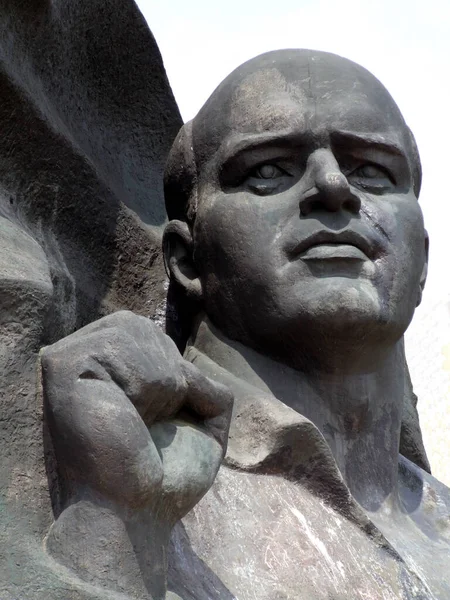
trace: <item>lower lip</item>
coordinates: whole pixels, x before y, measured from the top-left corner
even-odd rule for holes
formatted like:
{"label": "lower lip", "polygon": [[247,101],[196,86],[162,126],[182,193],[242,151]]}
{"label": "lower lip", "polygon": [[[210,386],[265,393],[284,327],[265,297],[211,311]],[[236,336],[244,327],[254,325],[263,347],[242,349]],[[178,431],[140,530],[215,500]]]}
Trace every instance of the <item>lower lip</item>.
{"label": "lower lip", "polygon": [[319,244],[311,247],[300,255],[300,258],[304,260],[346,260],[361,261],[368,260],[367,255],[358,248],[352,245],[346,244]]}

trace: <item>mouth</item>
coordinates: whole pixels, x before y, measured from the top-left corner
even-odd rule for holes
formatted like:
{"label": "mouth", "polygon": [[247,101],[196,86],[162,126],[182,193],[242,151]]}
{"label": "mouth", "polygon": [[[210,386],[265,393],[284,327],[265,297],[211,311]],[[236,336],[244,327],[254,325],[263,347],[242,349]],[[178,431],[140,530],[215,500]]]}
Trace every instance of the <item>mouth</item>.
{"label": "mouth", "polygon": [[332,243],[330,244],[320,244],[314,245],[298,256],[304,260],[339,260],[343,259],[361,261],[368,260],[368,256],[359,248],[353,245],[345,244]]}
{"label": "mouth", "polygon": [[300,258],[303,260],[338,260],[365,261],[373,259],[375,251],[374,244],[364,236],[354,231],[348,230],[337,233],[324,230],[316,233],[308,237],[296,245],[293,254],[293,258]]}

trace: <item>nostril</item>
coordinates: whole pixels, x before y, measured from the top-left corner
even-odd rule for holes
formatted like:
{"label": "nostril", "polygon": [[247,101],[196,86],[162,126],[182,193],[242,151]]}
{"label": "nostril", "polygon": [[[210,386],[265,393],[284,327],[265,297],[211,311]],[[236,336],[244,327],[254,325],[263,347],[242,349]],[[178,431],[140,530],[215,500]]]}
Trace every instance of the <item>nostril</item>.
{"label": "nostril", "polygon": [[324,210],[324,206],[322,201],[318,198],[309,198],[300,204],[300,211],[303,216],[305,216],[312,212]]}
{"label": "nostril", "polygon": [[356,214],[360,213],[361,204],[361,200],[357,197],[352,195],[343,203],[342,207],[349,212]]}
{"label": "nostril", "polygon": [[347,211],[353,214],[357,214],[360,212],[361,202],[359,198],[351,193],[351,192],[339,194],[327,194],[321,193],[316,190],[316,192],[303,197],[299,204],[300,212],[301,216],[306,216],[312,213],[321,212],[337,212],[341,210]]}

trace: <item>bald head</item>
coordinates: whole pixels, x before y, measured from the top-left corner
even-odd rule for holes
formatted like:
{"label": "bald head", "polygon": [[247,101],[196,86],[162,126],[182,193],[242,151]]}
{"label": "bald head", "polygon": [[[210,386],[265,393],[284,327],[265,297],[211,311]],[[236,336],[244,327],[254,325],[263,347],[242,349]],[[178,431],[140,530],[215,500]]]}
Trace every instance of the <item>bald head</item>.
{"label": "bald head", "polygon": [[195,187],[202,175],[211,176],[210,166],[213,161],[224,160],[231,149],[258,136],[290,136],[300,142],[302,137],[309,143],[332,145],[343,134],[359,136],[369,144],[371,140],[381,144],[385,143],[406,155],[417,197],[419,192],[421,176],[420,162],[414,139],[393,99],[383,85],[369,71],[349,60],[329,53],[307,50],[278,50],[261,55],[248,61],[236,69],[220,84],[194,119],[183,127],[172,148],[166,171],[166,205],[170,219],[192,217],[196,207]]}

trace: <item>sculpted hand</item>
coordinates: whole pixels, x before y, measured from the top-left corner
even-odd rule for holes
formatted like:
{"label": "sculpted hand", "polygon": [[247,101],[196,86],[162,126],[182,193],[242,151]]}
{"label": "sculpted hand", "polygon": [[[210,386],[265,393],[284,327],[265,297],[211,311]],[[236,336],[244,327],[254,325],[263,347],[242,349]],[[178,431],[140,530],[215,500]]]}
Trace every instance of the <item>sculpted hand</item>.
{"label": "sculpted hand", "polygon": [[118,504],[138,510],[147,507],[169,522],[175,522],[193,507],[212,485],[225,451],[232,403],[231,393],[223,386],[205,377],[190,363],[184,360],[173,342],[152,321],[129,312],[119,312],[93,323],[42,351],[42,369],[46,411],[59,468],[69,488],[87,487]]}

